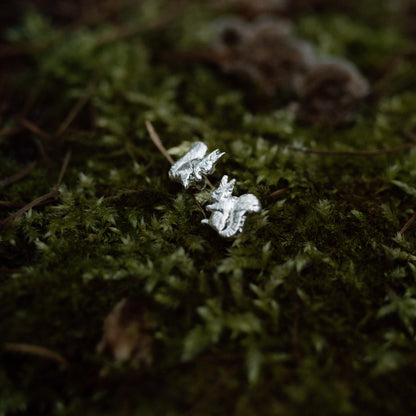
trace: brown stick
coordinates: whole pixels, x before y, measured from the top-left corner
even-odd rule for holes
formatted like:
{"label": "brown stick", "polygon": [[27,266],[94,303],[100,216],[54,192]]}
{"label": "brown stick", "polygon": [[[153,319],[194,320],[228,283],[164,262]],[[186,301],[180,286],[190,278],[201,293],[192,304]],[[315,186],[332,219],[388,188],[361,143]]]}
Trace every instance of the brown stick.
{"label": "brown stick", "polygon": [[13,208],[19,208],[23,206],[22,204],[17,204],[12,202],[6,201],[0,201],[0,207]]}
{"label": "brown stick", "polygon": [[27,204],[15,213],[10,216],[4,220],[0,224],[2,228],[8,225],[12,222],[17,218],[32,208],[37,206],[50,199],[57,199],[59,195],[59,189],[66,170],[71,156],[71,149],[66,154],[63,162],[55,189],[52,191],[39,197]]}
{"label": "brown stick", "polygon": [[[163,145],[151,122],[146,120],[145,124],[151,138],[153,142],[162,154],[172,165],[174,164],[174,160],[173,159],[168,153],[166,149]],[[197,205],[202,214],[203,214],[204,218],[208,218],[207,217],[201,205],[194,194],[192,194],[192,197]]]}
{"label": "brown stick", "polygon": [[199,202],[194,194],[192,194],[192,198],[193,198],[200,211],[203,215],[206,220],[207,217],[204,210],[203,209],[203,208]]}
{"label": "brown stick", "polygon": [[55,199],[59,196],[59,191],[54,190],[50,192],[39,197],[27,204],[19,210],[14,214],[10,216],[1,222],[1,226],[4,227],[8,225],[21,215],[40,204],[50,199]]}
{"label": "brown stick", "polygon": [[67,360],[60,354],[44,347],[31,344],[15,343],[6,343],[2,345],[4,351],[21,353],[39,356],[45,358],[53,360],[59,363],[65,367],[63,368],[68,368],[69,364]]}
{"label": "brown stick", "polygon": [[18,181],[24,177],[31,172],[36,165],[38,161],[32,161],[23,169],[19,172],[9,177],[2,180],[0,180],[0,188],[8,186]]}
{"label": "brown stick", "polygon": [[415,212],[412,216],[402,228],[399,232],[402,236],[407,231],[416,219],[416,214]]}
{"label": "brown stick", "polygon": [[272,198],[282,194],[290,190],[288,189],[290,188],[283,188],[278,190],[277,190],[273,192],[269,195],[268,194],[267,198]]}
{"label": "brown stick", "polygon": [[18,133],[22,130],[20,127],[17,127],[13,128],[0,130],[0,136],[10,136],[14,135]]}
{"label": "brown stick", "polygon": [[334,156],[372,156],[381,155],[385,154],[398,152],[412,148],[416,147],[416,143],[410,143],[403,145],[386,149],[371,150],[365,151],[333,151],[327,150],[311,149],[303,147],[289,146],[291,145],[284,146],[284,148],[291,150],[305,153],[314,154]]}
{"label": "brown stick", "polygon": [[33,137],[32,139],[34,142],[40,155],[44,162],[45,162],[49,163],[49,159],[47,155],[44,147],[40,139]]}
{"label": "brown stick", "polygon": [[145,124],[151,138],[153,142],[162,154],[172,165],[174,164],[174,160],[173,159],[168,153],[166,149],[163,145],[158,135],[154,129],[152,124],[151,123],[151,122],[146,120]]}
{"label": "brown stick", "polygon": [[87,87],[85,93],[77,102],[64,120],[59,127],[56,134],[57,137],[61,137],[88,101],[93,91],[94,87],[94,83],[90,82]]}
{"label": "brown stick", "polygon": [[68,150],[65,156],[60,172],[57,183],[55,189],[58,193],[61,185],[61,183],[67,168],[71,157],[72,152],[71,148],[70,150]]}
{"label": "brown stick", "polygon": [[51,135],[40,128],[35,124],[32,122],[24,118],[23,117],[20,121],[20,122],[22,125],[23,126],[31,132],[36,135],[47,139],[51,139],[52,136]]}

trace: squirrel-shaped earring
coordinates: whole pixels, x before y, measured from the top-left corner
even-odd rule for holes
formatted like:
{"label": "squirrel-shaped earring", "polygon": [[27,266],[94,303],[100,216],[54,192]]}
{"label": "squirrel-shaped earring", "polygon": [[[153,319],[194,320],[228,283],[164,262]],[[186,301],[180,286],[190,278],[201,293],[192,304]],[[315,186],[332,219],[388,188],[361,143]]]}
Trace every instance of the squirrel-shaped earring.
{"label": "squirrel-shaped earring", "polygon": [[[232,195],[235,183],[235,178],[228,182],[228,176],[224,174],[218,187],[212,190],[210,196],[214,202],[207,206],[207,210],[212,212],[210,219],[203,219],[201,222],[209,225],[217,231],[222,237],[230,237],[234,236],[242,231],[246,218],[248,212],[261,212],[261,204],[257,197],[251,194],[247,194],[237,197]],[[207,155],[208,148],[203,142],[195,142],[188,152],[172,166],[169,172],[169,177],[173,180],[181,182],[186,189],[192,186],[200,186],[204,182],[205,176],[214,172],[216,163],[225,153],[221,152],[217,149]]]}

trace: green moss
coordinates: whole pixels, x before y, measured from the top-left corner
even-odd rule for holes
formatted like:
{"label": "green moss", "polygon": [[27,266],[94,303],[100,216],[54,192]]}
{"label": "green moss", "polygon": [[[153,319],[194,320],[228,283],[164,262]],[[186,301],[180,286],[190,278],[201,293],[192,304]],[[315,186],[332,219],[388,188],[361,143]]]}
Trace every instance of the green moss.
{"label": "green moss", "polygon": [[[122,16],[124,23],[144,26],[132,36],[110,39],[118,30],[108,23],[66,32],[35,11],[28,12],[19,26],[8,32],[9,40],[35,46],[28,65],[10,76],[16,110],[3,119],[0,130],[19,125],[18,113],[37,79],[39,92],[27,117],[52,135],[90,85],[92,95],[63,137],[46,139],[25,130],[22,136],[0,136],[0,177],[10,176],[38,156],[35,140],[41,143],[48,157],[21,180],[1,190],[1,200],[25,204],[54,188],[67,148],[73,151],[58,199],[28,211],[0,233],[0,317],[2,341],[40,345],[60,353],[71,363],[69,372],[44,358],[2,351],[0,377],[0,414],[152,414],[159,415],[207,414],[303,414],[412,414],[416,407],[415,395],[416,241],[413,227],[400,236],[399,231],[415,211],[416,150],[367,157],[322,155],[291,151],[286,145],[338,151],[355,151],[396,147],[406,142],[403,132],[415,130],[416,98],[410,88],[416,81],[412,63],[400,58],[393,66],[383,64],[403,52],[413,43],[398,29],[396,16],[370,2],[347,15],[334,12],[299,15],[295,22],[299,35],[317,43],[318,51],[341,55],[355,62],[377,88],[377,97],[363,104],[356,123],[341,129],[296,124],[286,97],[275,97],[263,105],[254,87],[226,77],[218,69],[197,61],[187,65],[179,61],[174,51],[200,47],[209,37],[208,30],[220,13],[198,5],[185,5],[184,11],[161,28],[156,25],[166,3],[150,1]],[[211,229],[201,224],[202,215],[189,193],[167,179],[169,164],[151,142],[143,122],[151,120],[167,148],[198,140],[228,153],[211,179],[215,184],[224,173],[237,179],[236,193],[253,192],[263,203],[262,213],[249,216],[244,232],[231,240],[222,239]],[[104,318],[121,298],[136,295],[157,321],[152,368],[137,370],[128,364],[117,365],[96,353]],[[290,188],[279,196],[268,196],[279,188]],[[3,219],[15,211],[1,206]],[[196,196],[206,201],[206,191]]]}

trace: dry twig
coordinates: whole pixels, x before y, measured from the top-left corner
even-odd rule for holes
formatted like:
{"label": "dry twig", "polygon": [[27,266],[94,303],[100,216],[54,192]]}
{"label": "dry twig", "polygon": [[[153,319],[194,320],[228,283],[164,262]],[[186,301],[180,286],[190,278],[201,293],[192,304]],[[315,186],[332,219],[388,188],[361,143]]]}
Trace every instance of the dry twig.
{"label": "dry twig", "polygon": [[61,185],[62,180],[66,171],[72,152],[71,148],[70,150],[68,150],[65,156],[60,172],[56,186],[55,190],[58,192]]}
{"label": "dry twig", "polygon": [[59,191],[54,190],[50,192],[39,197],[27,204],[15,213],[4,220],[2,221],[1,226],[4,227],[8,225],[14,221],[17,218],[26,212],[33,208],[50,199],[55,199],[59,196]]}
{"label": "dry twig", "polygon": [[59,127],[56,134],[57,137],[61,137],[79,113],[89,100],[95,86],[94,82],[90,82],[87,87],[85,93],[77,102],[64,120]]}
{"label": "dry twig", "polygon": [[0,200],[0,207],[13,208],[18,208],[22,207],[22,204],[17,204],[12,202],[6,201],[4,201]]}
{"label": "dry twig", "polygon": [[69,162],[71,154],[71,149],[66,154],[63,162],[55,189],[50,192],[39,197],[24,206],[19,210],[1,222],[0,224],[2,228],[10,224],[17,218],[26,212],[35,207],[47,201],[52,199],[56,200],[59,195],[59,190],[61,183]]}
{"label": "dry twig", "polygon": [[6,343],[2,345],[2,350],[9,352],[14,352],[28,354],[38,356],[52,360],[53,360],[61,364],[65,368],[69,368],[69,364],[67,360],[60,354],[44,347],[31,344],[15,343]]}
{"label": "dry twig", "polygon": [[278,190],[277,190],[273,192],[269,195],[268,194],[267,198],[272,198],[282,194],[290,190],[288,189],[290,188],[283,188]]}
{"label": "dry twig", "polygon": [[46,152],[41,140],[35,137],[31,138],[34,142],[39,153],[41,157],[44,162],[49,162],[49,158]]}
{"label": "dry twig", "polygon": [[0,136],[12,136],[18,133],[22,130],[20,127],[15,127],[13,128],[0,130]]}
{"label": "dry twig", "polygon": [[24,177],[31,172],[36,165],[38,161],[32,161],[23,169],[17,173],[0,181],[0,188],[8,186],[16,182]]}
{"label": "dry twig", "polygon": [[50,134],[43,130],[35,124],[32,122],[24,118],[20,119],[20,124],[34,134],[49,140],[50,139],[52,138]]}
{"label": "dry twig", "polygon": [[[166,149],[163,145],[159,137],[150,121],[146,121],[145,123],[149,134],[153,142],[158,149],[161,153],[170,163],[171,165],[175,164],[173,159],[168,153]],[[202,214],[203,214],[204,218],[207,218],[205,212],[199,202],[196,198],[194,194],[192,194],[192,197],[197,205]]]}
{"label": "dry twig", "polygon": [[386,149],[371,150],[363,151],[334,151],[328,150],[312,149],[304,147],[300,147],[288,145],[283,147],[289,150],[311,154],[325,155],[332,156],[374,156],[398,152],[416,147],[416,143],[409,143],[407,144]]}
{"label": "dry twig", "polygon": [[416,219],[416,214],[415,212],[412,216],[406,223],[399,232],[402,236],[407,231]]}
{"label": "dry twig", "polygon": [[168,153],[166,149],[163,145],[159,137],[150,121],[146,121],[145,124],[150,136],[150,137],[155,145],[159,150],[162,154],[170,163],[171,165],[175,164],[173,159]]}

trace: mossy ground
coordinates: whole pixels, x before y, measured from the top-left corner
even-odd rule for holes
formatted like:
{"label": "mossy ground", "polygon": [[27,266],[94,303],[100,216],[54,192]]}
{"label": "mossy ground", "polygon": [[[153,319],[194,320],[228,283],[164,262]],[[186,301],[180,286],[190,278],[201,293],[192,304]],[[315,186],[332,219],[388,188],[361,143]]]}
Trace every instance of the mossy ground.
{"label": "mossy ground", "polygon": [[[121,8],[116,18],[87,25],[59,25],[49,15],[30,8],[4,34],[3,81],[0,145],[1,157],[0,178],[8,177],[38,158],[38,164],[26,177],[0,190],[1,200],[23,205],[50,191],[56,184],[66,151],[73,150],[57,199],[32,209],[0,231],[0,317],[2,342],[33,344],[59,353],[70,363],[67,370],[48,358],[2,350],[0,377],[0,414],[113,415],[321,415],[384,414],[407,415],[416,413],[416,240],[414,228],[398,233],[415,211],[416,149],[370,156],[310,154],[291,150],[287,146],[350,152],[391,148],[412,142],[408,134],[416,131],[416,101],[415,40],[407,33],[400,13],[386,2],[374,1],[354,2],[347,12],[336,8],[306,9],[292,16],[298,36],[314,42],[319,53],[339,55],[355,63],[373,86],[373,93],[361,107],[355,124],[340,128],[318,125],[298,125],[290,110],[291,97],[263,98],[255,87],[202,62],[183,61],[181,51],[208,47],[212,23],[224,13],[204,2],[144,1]],[[223,173],[237,179],[237,193],[253,192],[262,200],[263,212],[249,216],[244,232],[232,240],[223,239],[201,222],[202,216],[191,195],[167,178],[169,164],[150,141],[144,121],[151,120],[167,148],[198,140],[228,153],[211,180],[216,184]],[[122,297],[136,296],[157,323],[150,369],[116,364],[96,353],[104,318]],[[83,96],[85,104],[61,136],[54,133]],[[20,119],[26,106],[25,117],[51,136],[25,128]],[[3,219],[18,210],[1,206]],[[274,191],[287,187],[287,192],[269,198]]]}

